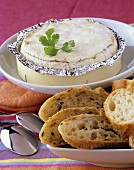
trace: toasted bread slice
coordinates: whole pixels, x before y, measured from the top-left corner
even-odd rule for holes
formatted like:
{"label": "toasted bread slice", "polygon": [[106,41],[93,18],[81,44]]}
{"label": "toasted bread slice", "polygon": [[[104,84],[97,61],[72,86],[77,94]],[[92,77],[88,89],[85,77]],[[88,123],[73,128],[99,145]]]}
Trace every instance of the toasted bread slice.
{"label": "toasted bread slice", "polygon": [[113,127],[106,117],[104,116],[96,115],[80,114],[82,115],[73,116],[66,119],[62,121],[58,127],[58,129],[64,140],[65,141],[72,146],[79,149],[87,149],[106,148],[124,148],[128,147],[128,138],[122,137],[121,136]]}
{"label": "toasted bread slice", "polygon": [[66,143],[62,138],[58,130],[58,127],[62,120],[63,120],[71,116],[83,114],[95,114],[99,115],[99,109],[98,109],[95,107],[80,107],[82,108],[78,107],[80,108],[69,108],[63,109],[58,112],[48,119],[43,126],[40,132],[39,136],[42,143],[51,145],[52,146],[58,146],[65,145]]}
{"label": "toasted bread slice", "polygon": [[128,135],[133,135],[134,133],[134,86],[133,82],[130,86],[130,84],[125,88],[120,88],[115,90],[109,95],[104,103],[104,107],[105,113],[106,116],[113,125],[113,126],[117,128],[118,131],[122,134]]}
{"label": "toasted bread slice", "polygon": [[41,107],[39,111],[39,115],[42,120],[47,121],[49,117],[53,116],[56,113],[62,109],[76,107],[95,106],[93,107],[102,108],[103,106],[103,104],[105,100],[109,94],[104,89],[100,87],[95,89],[96,90],[92,90],[90,87],[82,86],[83,87],[76,88],[72,88],[62,92],[56,94],[52,97],[47,100]]}

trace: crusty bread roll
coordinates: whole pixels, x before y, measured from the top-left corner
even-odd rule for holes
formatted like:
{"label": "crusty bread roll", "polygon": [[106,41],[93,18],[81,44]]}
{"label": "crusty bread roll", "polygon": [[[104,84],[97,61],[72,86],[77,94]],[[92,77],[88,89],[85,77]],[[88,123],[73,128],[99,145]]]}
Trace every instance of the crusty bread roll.
{"label": "crusty bread roll", "polygon": [[127,85],[121,88],[115,90],[109,95],[104,103],[104,107],[105,113],[106,116],[109,120],[117,129],[121,134],[129,135],[133,135],[134,133],[134,80],[132,81],[128,81],[127,79]]}
{"label": "crusty bread roll", "polygon": [[79,149],[86,149],[105,148],[119,148],[128,147],[128,138],[121,137],[118,133],[113,127],[109,121],[107,120],[105,116],[96,115],[82,114],[81,115],[73,116],[66,119],[62,121],[58,127],[58,129],[64,140],[65,141],[72,146]]}
{"label": "crusty bread roll", "polygon": [[125,88],[129,89],[129,88],[134,90],[134,80],[124,79],[119,79],[121,80],[117,80],[113,81],[112,86],[112,91],[113,91],[120,88]]}
{"label": "crusty bread roll", "polygon": [[93,107],[102,108],[103,106],[103,104],[105,100],[109,94],[104,89],[100,87],[93,90],[89,87],[87,86],[83,86],[81,87],[68,89],[68,90],[58,93],[53,96],[46,101],[41,107],[39,111],[39,115],[41,119],[45,121],[49,119],[48,118],[52,116],[56,113],[62,109],[76,107],[95,106]]}
{"label": "crusty bread roll", "polygon": [[48,119],[43,126],[40,132],[39,136],[42,143],[51,145],[52,146],[58,146],[66,144],[66,143],[62,138],[58,131],[58,127],[62,120],[63,120],[71,116],[83,114],[98,114],[99,116],[99,109],[98,109],[95,107],[79,107],[75,108],[69,108],[63,109],[58,112]]}

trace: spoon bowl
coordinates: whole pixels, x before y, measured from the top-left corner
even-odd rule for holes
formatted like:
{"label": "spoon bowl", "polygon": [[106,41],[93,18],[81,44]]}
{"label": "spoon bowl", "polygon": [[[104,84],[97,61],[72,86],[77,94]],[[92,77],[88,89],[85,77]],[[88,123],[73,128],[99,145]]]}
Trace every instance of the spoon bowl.
{"label": "spoon bowl", "polygon": [[16,119],[19,124],[20,125],[24,127],[32,132],[37,133],[39,133],[44,123],[36,114],[32,113],[24,112],[20,112],[22,113],[18,113],[16,116]]}
{"label": "spoon bowl", "polygon": [[38,144],[36,139],[32,132],[31,132],[24,128],[20,126],[12,125],[10,126],[4,127],[1,132],[1,140],[4,145],[9,149],[14,152],[20,155],[22,155],[26,156],[35,154],[38,150]]}

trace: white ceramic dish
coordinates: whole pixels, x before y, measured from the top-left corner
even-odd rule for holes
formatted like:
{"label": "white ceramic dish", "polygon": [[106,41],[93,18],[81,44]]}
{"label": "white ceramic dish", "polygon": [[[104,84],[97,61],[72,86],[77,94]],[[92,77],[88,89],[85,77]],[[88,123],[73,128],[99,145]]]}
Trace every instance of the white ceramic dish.
{"label": "white ceramic dish", "polygon": [[48,145],[47,146],[50,151],[59,156],[62,157],[70,159],[75,160],[86,162],[88,162],[91,164],[104,167],[125,168],[130,167],[134,167],[134,149],[100,149],[88,150],[74,149],[64,148],[52,147]]}
{"label": "white ceramic dish", "polygon": [[119,74],[113,77],[103,80],[92,83],[76,85],[68,86],[49,86],[33,84],[25,82],[18,76],[15,56],[11,54],[7,48],[7,44],[8,45],[16,41],[17,35],[17,34],[14,35],[8,39],[4,42],[0,49],[0,70],[5,76],[8,79],[14,83],[27,89],[44,93],[53,94],[57,93],[57,92],[65,90],[71,87],[76,87],[84,85],[86,86],[90,86],[91,88],[95,88],[99,86],[104,87],[104,88],[110,86],[112,82],[113,81],[117,79],[125,78],[129,76],[134,73],[134,28],[128,25],[117,21],[105,19],[96,18],[92,18],[105,24],[113,29],[120,35],[125,39],[126,43],[126,48],[123,54],[123,65],[122,69]]}

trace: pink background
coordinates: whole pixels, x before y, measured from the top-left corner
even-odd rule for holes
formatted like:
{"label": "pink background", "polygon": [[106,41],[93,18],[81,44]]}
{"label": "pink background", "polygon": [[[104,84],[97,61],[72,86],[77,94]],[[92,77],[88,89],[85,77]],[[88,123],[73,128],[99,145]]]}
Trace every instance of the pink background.
{"label": "pink background", "polygon": [[112,19],[127,23],[133,23],[134,21],[134,0],[0,0],[0,45],[8,38],[12,35],[19,31],[28,27],[47,20],[52,18],[56,19],[74,17],[95,17]]}

